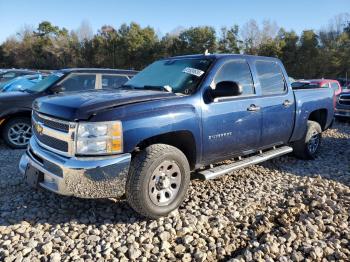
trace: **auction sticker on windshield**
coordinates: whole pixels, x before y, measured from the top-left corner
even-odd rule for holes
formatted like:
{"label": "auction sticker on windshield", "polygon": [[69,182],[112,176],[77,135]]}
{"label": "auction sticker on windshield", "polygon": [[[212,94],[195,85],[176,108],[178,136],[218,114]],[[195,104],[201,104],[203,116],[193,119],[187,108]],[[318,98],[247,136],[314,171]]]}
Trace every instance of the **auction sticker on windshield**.
{"label": "auction sticker on windshield", "polygon": [[204,71],[197,69],[189,67],[187,67],[181,72],[197,76],[198,77],[202,76],[204,73]]}

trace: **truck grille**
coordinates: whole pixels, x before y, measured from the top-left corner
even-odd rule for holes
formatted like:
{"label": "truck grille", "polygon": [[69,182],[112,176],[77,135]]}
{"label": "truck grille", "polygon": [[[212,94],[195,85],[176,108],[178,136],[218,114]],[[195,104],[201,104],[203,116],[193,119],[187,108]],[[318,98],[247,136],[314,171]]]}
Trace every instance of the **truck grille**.
{"label": "truck grille", "polygon": [[35,128],[33,128],[35,137],[36,137],[38,141],[47,146],[54,149],[67,153],[68,151],[68,143],[64,141],[42,134],[39,134]]}
{"label": "truck grille", "polygon": [[44,124],[46,126],[54,129],[57,130],[68,133],[69,131],[69,124],[62,121],[58,122],[48,118],[45,118],[34,111],[33,114],[33,118],[36,122],[40,122]]}
{"label": "truck grille", "polygon": [[350,105],[350,95],[340,95],[339,100],[339,104],[346,105]]}
{"label": "truck grille", "polygon": [[74,137],[75,133],[76,123],[69,122],[54,118],[43,115],[33,110],[32,119],[33,129],[33,133],[34,137],[40,145],[52,151],[62,155],[69,156],[74,155]]}

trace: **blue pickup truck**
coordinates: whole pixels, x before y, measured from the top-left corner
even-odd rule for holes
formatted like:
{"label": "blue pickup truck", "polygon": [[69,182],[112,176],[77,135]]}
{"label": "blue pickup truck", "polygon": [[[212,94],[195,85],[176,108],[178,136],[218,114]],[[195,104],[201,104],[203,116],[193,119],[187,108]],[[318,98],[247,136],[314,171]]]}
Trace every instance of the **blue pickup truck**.
{"label": "blue pickup truck", "polygon": [[213,179],[247,166],[292,152],[298,157],[304,159],[315,159],[321,140],[321,133],[329,127],[333,120],[333,89],[322,89],[292,90],[287,74],[281,62],[274,58],[240,55],[193,55],[168,58],[154,62],[117,90],[98,90],[44,97],[34,101],[32,118],[34,134],[26,152],[22,157],[19,166],[28,183],[34,187],[41,187],[59,194],[87,198],[117,198],[125,195],[130,206],[143,216],[154,218],[166,215],[180,205],[184,198],[190,182],[191,173],[203,179]]}

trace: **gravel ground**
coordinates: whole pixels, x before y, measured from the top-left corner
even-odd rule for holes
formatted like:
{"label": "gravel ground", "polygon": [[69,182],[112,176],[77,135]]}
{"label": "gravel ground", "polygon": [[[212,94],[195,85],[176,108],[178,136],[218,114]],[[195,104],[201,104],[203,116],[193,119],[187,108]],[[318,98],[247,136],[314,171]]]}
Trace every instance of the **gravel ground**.
{"label": "gravel ground", "polygon": [[337,123],[325,133],[320,157],[313,161],[303,161],[287,156],[238,171],[233,175],[206,182],[193,180],[185,201],[180,208],[169,216],[155,221],[145,220],[132,211],[124,201],[118,202],[111,200],[85,200],[59,196],[42,190],[34,191],[27,187],[18,173],[17,164],[22,151],[13,151],[0,144],[0,261],[66,261],[70,260],[85,261],[107,260],[114,261],[138,260],[163,261],[167,260],[198,261],[228,260],[239,261],[247,260],[266,261],[323,261],[327,260],[342,261],[350,261],[350,125],[345,123]]}

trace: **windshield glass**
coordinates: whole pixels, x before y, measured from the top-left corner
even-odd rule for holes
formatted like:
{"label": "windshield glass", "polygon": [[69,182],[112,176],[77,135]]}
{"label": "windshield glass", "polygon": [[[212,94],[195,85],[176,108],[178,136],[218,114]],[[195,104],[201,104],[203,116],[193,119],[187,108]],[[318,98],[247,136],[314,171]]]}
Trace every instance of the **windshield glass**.
{"label": "windshield glass", "polygon": [[30,87],[25,88],[24,90],[31,92],[41,92],[45,90],[54,83],[60,79],[63,75],[62,73],[53,73],[41,81],[34,85]]}
{"label": "windshield glass", "polygon": [[163,90],[169,92],[187,94],[185,95],[192,94],[196,90],[205,73],[212,62],[212,59],[169,59],[167,60],[161,60],[153,63],[136,75],[124,85],[123,84],[122,88],[145,89]]}

